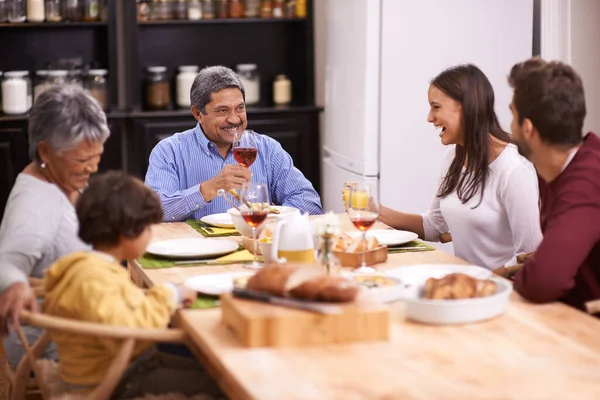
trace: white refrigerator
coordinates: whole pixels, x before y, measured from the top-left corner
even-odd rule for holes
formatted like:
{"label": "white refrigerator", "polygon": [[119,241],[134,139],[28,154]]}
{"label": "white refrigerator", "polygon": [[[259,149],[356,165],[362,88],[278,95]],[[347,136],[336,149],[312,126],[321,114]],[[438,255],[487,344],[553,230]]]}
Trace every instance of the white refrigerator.
{"label": "white refrigerator", "polygon": [[487,75],[495,90],[496,110],[503,128],[510,132],[511,115],[509,108],[512,92],[507,82],[507,76],[513,64],[532,56],[533,0],[326,0],[325,111],[322,142],[323,170],[322,200],[325,210],[344,212],[341,191],[344,182],[363,179],[380,180],[380,200],[386,205],[405,212],[420,213],[427,210],[438,186],[442,159],[447,149],[440,143],[439,132],[426,121],[429,108],[427,93],[430,80],[447,67],[461,63],[474,63]]}

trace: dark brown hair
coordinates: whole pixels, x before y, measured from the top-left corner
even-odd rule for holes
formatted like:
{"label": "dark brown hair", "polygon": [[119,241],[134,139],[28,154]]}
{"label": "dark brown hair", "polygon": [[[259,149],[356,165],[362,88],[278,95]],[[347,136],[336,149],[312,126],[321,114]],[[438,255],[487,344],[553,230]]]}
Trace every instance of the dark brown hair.
{"label": "dark brown hair", "polygon": [[554,145],[576,145],[582,142],[583,138],[582,133],[586,110],[585,98],[582,80],[578,74],[568,65],[557,61],[547,62],[537,57],[535,57],[514,65],[509,76],[509,83],[514,90],[513,104],[518,114],[518,124],[522,124],[525,118],[530,119],[544,142]]}
{"label": "dark brown hair", "polygon": [[[444,198],[456,190],[458,197],[463,204],[479,193],[481,197],[477,207],[481,201],[489,169],[488,154],[489,134],[504,142],[512,143],[512,137],[501,128],[494,109],[494,92],[490,82],[483,72],[477,66],[470,64],[451,67],[444,71],[432,80],[431,84],[462,105],[462,120],[464,141],[464,145],[456,145],[456,154],[438,190],[438,196]],[[461,172],[466,161],[466,173]]]}
{"label": "dark brown hair", "polygon": [[161,222],[163,214],[158,196],[139,179],[118,171],[112,171],[107,173],[95,175],[77,203],[76,210],[79,221],[79,236],[84,242],[94,245],[117,246],[122,238],[135,238],[142,234],[147,226]]}

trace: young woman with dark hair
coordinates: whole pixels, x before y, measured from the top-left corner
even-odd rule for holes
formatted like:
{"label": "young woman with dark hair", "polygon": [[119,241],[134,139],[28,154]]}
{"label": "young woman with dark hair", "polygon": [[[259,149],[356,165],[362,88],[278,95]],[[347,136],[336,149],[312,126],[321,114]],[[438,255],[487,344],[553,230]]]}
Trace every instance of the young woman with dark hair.
{"label": "young woman with dark hair", "polygon": [[382,207],[380,220],[393,227],[418,233],[421,238],[430,241],[438,241],[439,236],[447,232],[451,233],[456,256],[472,263],[492,269],[515,264],[518,254],[534,251],[541,240],[539,217],[537,178],[535,170],[529,162],[519,155],[510,135],[501,128],[494,110],[494,94],[492,86],[483,72],[473,64],[454,66],[444,71],[432,80],[428,92],[430,107],[428,121],[441,130],[440,135],[442,145],[451,146],[444,161],[440,184],[429,210],[423,214],[408,214]]}

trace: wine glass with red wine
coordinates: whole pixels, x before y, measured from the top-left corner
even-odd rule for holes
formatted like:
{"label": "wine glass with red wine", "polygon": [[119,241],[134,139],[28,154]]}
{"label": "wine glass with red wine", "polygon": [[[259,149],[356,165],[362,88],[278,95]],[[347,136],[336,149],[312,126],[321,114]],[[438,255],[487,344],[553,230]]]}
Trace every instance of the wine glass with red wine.
{"label": "wine glass with red wine", "polygon": [[233,154],[238,164],[248,168],[253,164],[257,156],[257,134],[253,130],[249,130],[237,131],[235,132],[233,144]]}
{"label": "wine glass with red wine", "polygon": [[263,183],[255,183],[252,182],[243,184],[240,195],[241,206],[238,208],[246,224],[251,227],[254,241],[254,260],[252,264],[245,267],[255,269],[262,268],[258,261],[257,250],[258,241],[257,239],[256,230],[266,219],[270,211],[270,203],[268,186]]}
{"label": "wine glass with red wine", "polygon": [[380,210],[378,195],[377,185],[374,181],[373,183],[356,183],[350,189],[347,205],[347,213],[354,226],[362,233],[362,261],[361,266],[354,269],[353,272],[366,273],[371,273],[376,271],[374,267],[367,266],[365,253],[367,245],[366,234],[369,229],[374,225],[378,218]]}

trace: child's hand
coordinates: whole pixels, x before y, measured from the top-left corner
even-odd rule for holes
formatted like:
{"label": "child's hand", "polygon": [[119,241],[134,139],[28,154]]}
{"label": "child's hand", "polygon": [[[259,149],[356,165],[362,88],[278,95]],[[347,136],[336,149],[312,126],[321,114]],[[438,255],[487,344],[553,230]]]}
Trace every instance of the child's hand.
{"label": "child's hand", "polygon": [[188,307],[190,306],[196,301],[197,297],[197,292],[186,286],[182,285],[178,287],[179,291],[181,295],[181,301],[183,306]]}

